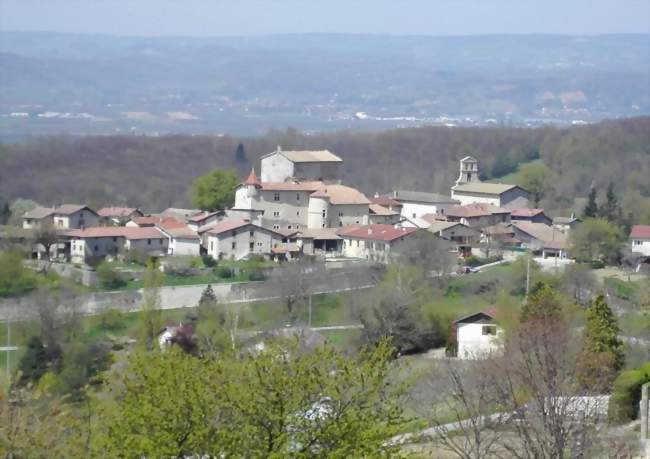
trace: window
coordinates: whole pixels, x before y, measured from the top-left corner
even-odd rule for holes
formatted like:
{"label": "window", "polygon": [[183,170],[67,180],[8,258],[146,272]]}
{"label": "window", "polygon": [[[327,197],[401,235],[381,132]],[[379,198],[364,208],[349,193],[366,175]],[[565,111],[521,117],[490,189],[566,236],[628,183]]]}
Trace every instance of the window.
{"label": "window", "polygon": [[249,250],[252,251],[254,250],[254,242],[250,242],[249,245]]}
{"label": "window", "polygon": [[640,240],[633,240],[633,245],[636,246],[642,245],[642,241]]}
{"label": "window", "polygon": [[280,216],[280,212],[278,211],[274,211],[273,214],[274,217],[278,217]]}
{"label": "window", "polygon": [[416,213],[412,213],[412,218],[416,218]]}
{"label": "window", "polygon": [[344,213],[343,212],[339,212],[338,215],[339,217],[343,217],[344,215]]}
{"label": "window", "polygon": [[274,201],[280,201],[280,194],[279,192],[275,192],[274,195]]}
{"label": "window", "polygon": [[296,216],[300,216],[300,211],[297,211],[296,214]]}
{"label": "window", "polygon": [[298,202],[299,200],[300,202],[300,195],[298,192],[296,196]]}
{"label": "window", "polygon": [[360,246],[360,242],[358,239],[356,242],[356,246],[359,247]]}
{"label": "window", "polygon": [[147,242],[148,245],[151,245],[151,239],[148,239]]}
{"label": "window", "polygon": [[257,246],[260,247],[262,247],[263,243],[262,245],[262,242],[257,242]]}
{"label": "window", "polygon": [[482,335],[496,335],[496,326],[494,325],[483,325],[482,328]]}
{"label": "window", "polygon": [[210,251],[212,252],[214,249],[214,241],[210,241]]}
{"label": "window", "polygon": [[231,236],[233,237],[236,237],[237,233],[236,230],[234,230],[231,232]]}
{"label": "window", "polygon": [[323,223],[322,226],[322,228],[325,228],[325,223]]}
{"label": "window", "polygon": [[254,232],[252,229],[249,233],[250,237],[254,237]]}
{"label": "window", "polygon": [[231,249],[235,250],[236,248],[236,243],[234,240],[231,244]]}
{"label": "window", "polygon": [[292,225],[288,225],[287,228],[288,229],[292,229]]}
{"label": "window", "polygon": [[112,240],[113,238],[113,242],[117,242],[117,237],[113,237]]}
{"label": "window", "polygon": [[324,208],[322,211],[322,218],[326,218],[326,211]]}
{"label": "window", "polygon": [[98,251],[99,249],[98,245],[94,245],[94,251]]}
{"label": "window", "polygon": [[339,227],[342,227],[343,225],[342,221],[339,221]]}
{"label": "window", "polygon": [[279,230],[280,228],[280,226],[276,224],[277,225],[273,225],[273,229],[275,230]]}

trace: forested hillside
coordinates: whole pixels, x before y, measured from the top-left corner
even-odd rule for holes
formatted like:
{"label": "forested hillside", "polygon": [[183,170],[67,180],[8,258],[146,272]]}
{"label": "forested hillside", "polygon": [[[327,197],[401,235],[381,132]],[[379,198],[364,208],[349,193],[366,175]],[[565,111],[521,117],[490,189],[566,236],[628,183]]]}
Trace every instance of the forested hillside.
{"label": "forested hillside", "polygon": [[[6,199],[29,198],[44,204],[57,204],[63,202],[85,202],[94,206],[126,203],[154,211],[167,206],[186,206],[189,202],[188,192],[193,179],[214,167],[233,169],[243,176],[253,164],[258,168],[260,155],[272,151],[280,144],[285,149],[329,149],[344,158],[344,181],[368,193],[385,192],[395,188],[406,188],[447,193],[457,176],[458,159],[470,153],[479,159],[485,179],[497,178],[516,171],[519,165],[538,159],[550,169],[543,171],[543,189],[541,205],[556,213],[581,208],[592,185],[602,197],[611,180],[625,211],[632,213],[633,221],[650,223],[650,118],[644,117],[569,128],[524,129],[520,128],[455,128],[431,127],[393,130],[376,133],[344,132],[304,134],[291,130],[250,138],[194,136],[145,137],[141,136],[57,137],[34,139],[21,144],[0,145],[0,196]],[[240,142],[245,146],[245,155],[235,153]]]}

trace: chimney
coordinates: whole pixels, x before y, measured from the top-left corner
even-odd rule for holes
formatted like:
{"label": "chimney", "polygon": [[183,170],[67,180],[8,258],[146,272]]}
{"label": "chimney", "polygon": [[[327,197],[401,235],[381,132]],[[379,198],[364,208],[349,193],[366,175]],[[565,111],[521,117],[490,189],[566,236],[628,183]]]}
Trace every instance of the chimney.
{"label": "chimney", "polygon": [[279,144],[277,147],[277,152],[281,152],[282,150],[281,146]]}

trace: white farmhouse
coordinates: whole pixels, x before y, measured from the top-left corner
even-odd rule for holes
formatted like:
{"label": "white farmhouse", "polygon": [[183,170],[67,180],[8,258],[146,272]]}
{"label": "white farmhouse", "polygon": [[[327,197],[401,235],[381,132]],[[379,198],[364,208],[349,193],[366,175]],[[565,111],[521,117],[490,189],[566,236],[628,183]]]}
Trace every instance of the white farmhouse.
{"label": "white farmhouse", "polygon": [[419,233],[426,234],[421,230],[417,228],[396,227],[392,225],[382,224],[374,224],[365,226],[351,226],[343,229],[338,232],[339,236],[343,239],[342,248],[342,252],[345,257],[355,258],[359,258],[386,264],[390,262],[394,257],[399,255],[399,251],[401,243]]}
{"label": "white farmhouse", "polygon": [[338,181],[340,177],[340,166],[343,162],[341,158],[327,150],[315,151],[284,151],[278,146],[276,151],[262,156],[261,161],[261,178],[262,182],[284,182],[289,180],[310,181],[327,181],[329,182]]}
{"label": "white farmhouse", "polygon": [[629,236],[631,247],[632,252],[636,254],[640,254],[646,256],[650,256],[650,225],[634,225],[631,230],[630,237]]}
{"label": "white farmhouse", "polygon": [[55,208],[52,214],[53,224],[56,229],[71,229],[88,228],[97,226],[100,220],[100,216],[95,211],[84,205],[65,204]]}
{"label": "white farmhouse", "polygon": [[168,238],[168,249],[167,253],[170,255],[176,255],[199,256],[201,252],[201,240],[197,232],[186,226],[184,227],[166,227],[161,225],[156,227]]}
{"label": "white farmhouse", "polygon": [[479,359],[487,357],[492,353],[500,351],[501,347],[500,339],[503,333],[503,329],[496,324],[494,316],[494,311],[485,311],[475,313],[459,319],[454,322],[456,330],[457,346],[457,357],[461,359]]}
{"label": "white farmhouse", "polygon": [[93,228],[80,229],[69,231],[62,235],[69,240],[69,251],[71,261],[75,263],[87,263],[99,261],[108,256],[115,256],[130,251],[136,251],[153,256],[159,256],[167,253],[168,238],[156,228],[152,227],[91,227]]}

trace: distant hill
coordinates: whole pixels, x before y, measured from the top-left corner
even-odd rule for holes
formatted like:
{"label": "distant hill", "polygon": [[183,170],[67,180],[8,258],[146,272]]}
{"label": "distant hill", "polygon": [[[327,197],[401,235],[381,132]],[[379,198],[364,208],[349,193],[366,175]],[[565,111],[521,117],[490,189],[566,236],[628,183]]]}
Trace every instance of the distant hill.
{"label": "distant hill", "polygon": [[[650,35],[565,36],[494,36],[446,37],[342,35],[282,35],[259,37],[189,38],[153,38],[0,31],[0,135],[55,133],[186,132],[258,134],[269,128],[295,127],[308,130],[369,129],[430,124],[478,125],[496,123],[523,125],[546,121],[569,123],[649,114]],[[365,119],[354,115],[364,111]]]}

